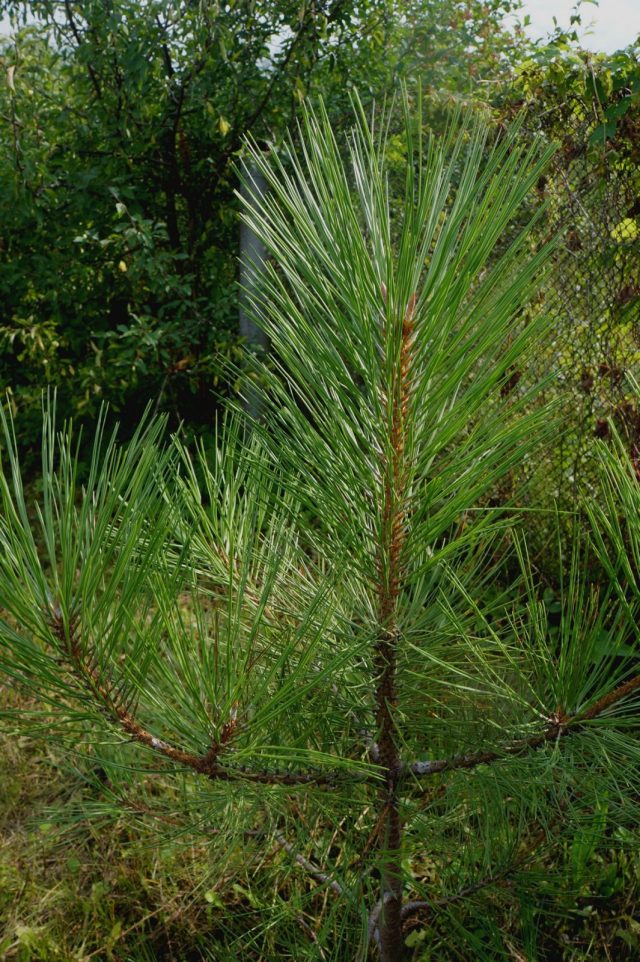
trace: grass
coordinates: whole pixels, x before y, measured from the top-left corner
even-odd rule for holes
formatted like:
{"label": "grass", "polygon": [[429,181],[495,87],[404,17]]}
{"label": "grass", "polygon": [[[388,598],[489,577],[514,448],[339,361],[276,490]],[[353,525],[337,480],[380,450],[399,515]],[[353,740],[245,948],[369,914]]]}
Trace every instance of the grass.
{"label": "grass", "polygon": [[[263,962],[284,958],[331,960],[331,951],[314,941],[313,900],[329,894],[289,863],[286,854],[276,848],[261,852],[259,845],[239,853],[234,874],[214,875],[212,853],[207,839],[167,839],[155,822],[144,826],[127,812],[110,821],[79,820],[58,825],[59,813],[96,800],[96,783],[83,780],[63,758],[21,736],[0,735],[0,958],[9,962],[222,962],[248,959]],[[409,938],[419,961],[497,959],[482,952],[496,927],[503,931],[504,958],[519,962],[632,962],[640,952],[640,921],[638,917],[640,858],[612,852],[606,857],[594,855],[587,866],[582,864],[578,839],[566,852],[567,888],[548,892],[537,907],[520,905],[517,890],[505,882],[498,891],[485,893],[483,911],[469,916],[469,909],[461,906],[455,947],[450,928],[414,929]],[[288,928],[286,953],[272,930],[253,940],[250,933],[268,913]],[[0,689],[0,709],[18,708],[21,698],[6,683]],[[582,876],[577,897],[570,876],[579,866]],[[554,902],[569,909],[569,919],[554,915]],[[170,796],[173,787],[169,781],[155,789]]]}
{"label": "grass", "polygon": [[[314,910],[332,895],[307,876],[274,843],[250,843],[239,851],[223,876],[216,871],[215,849],[221,842],[185,836],[134,811],[124,811],[114,818],[80,818],[81,811],[108,805],[110,794],[89,761],[72,763],[61,750],[0,728],[0,961],[9,962],[274,962],[285,958],[302,962],[335,962],[330,949],[316,934]],[[520,898],[516,884],[508,879],[481,894],[472,906],[461,903],[453,927],[450,914],[425,926],[417,918],[407,934],[417,962],[635,962],[640,956],[640,858],[633,839],[616,839],[613,826],[611,851],[585,854],[590,841],[577,838],[563,850],[562,864],[546,864],[555,871],[555,882],[542,883],[536,905]],[[171,810],[179,800],[171,777],[146,779],[141,775],[146,795],[154,795]],[[0,677],[0,715],[28,706],[26,696]],[[427,858],[414,860],[415,875],[438,886],[437,867]],[[495,955],[496,940],[505,950]],[[264,928],[267,916],[277,924]]]}
{"label": "grass", "polygon": [[[0,732],[0,958],[5,962],[198,962],[285,959],[326,959],[314,935],[311,905],[328,894],[303,874],[277,844],[248,841],[221,876],[216,870],[211,839],[185,837],[136,812],[124,812],[116,819],[65,818],[65,811],[77,812],[100,803],[100,778],[87,780],[65,757],[20,736]],[[0,712],[18,708],[25,700],[6,683],[0,686]],[[154,780],[150,791],[170,806],[177,796],[171,780]],[[262,932],[264,917],[273,916],[287,930],[285,942],[279,942],[277,925]]]}
{"label": "grass", "polygon": [[[202,958],[202,931],[211,929],[213,913],[208,864],[208,846],[204,843],[157,845],[126,815],[112,822],[83,821],[62,831],[55,824],[55,810],[86,801],[87,788],[80,778],[70,772],[63,757],[43,753],[26,738],[4,736],[1,740],[0,763],[0,958],[20,962],[82,962],[121,959],[194,960]],[[15,707],[18,698],[5,686],[0,695],[2,708]]]}

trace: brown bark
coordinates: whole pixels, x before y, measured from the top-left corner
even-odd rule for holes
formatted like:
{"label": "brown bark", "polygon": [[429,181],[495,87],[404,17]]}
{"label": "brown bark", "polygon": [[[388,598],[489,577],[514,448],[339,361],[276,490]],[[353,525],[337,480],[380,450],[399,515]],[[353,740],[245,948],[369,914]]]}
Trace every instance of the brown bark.
{"label": "brown bark", "polygon": [[499,760],[522,755],[541,748],[550,742],[582,730],[585,722],[593,721],[617,704],[640,689],[640,675],[636,675],[616,687],[597,700],[587,709],[569,715],[559,711],[550,719],[546,728],[542,731],[509,743],[498,749],[487,749],[443,759],[416,761],[408,765],[399,764],[399,777],[404,778],[409,775],[420,778],[460,769],[472,769],[483,764],[490,764]]}
{"label": "brown bark", "polygon": [[[60,611],[56,606],[51,609],[51,626],[72,674],[95,699],[114,723],[132,740],[148,748],[172,762],[213,780],[228,781],[247,781],[259,784],[282,785],[336,785],[341,777],[339,772],[305,771],[274,771],[250,769],[240,766],[224,765],[218,758],[228,746],[237,727],[236,709],[222,726],[219,741],[213,741],[202,754],[194,754],[152,734],[136,719],[115,686],[99,672],[94,660],[88,658],[79,637],[77,624],[72,620],[67,628]],[[357,776],[346,776],[352,780],[359,780]]]}
{"label": "brown bark", "polygon": [[401,868],[402,828],[398,792],[398,777],[401,767],[395,731],[396,684],[398,633],[396,610],[402,584],[406,535],[407,467],[407,422],[411,385],[410,371],[413,339],[413,326],[416,298],[413,294],[408,303],[402,320],[400,354],[397,372],[392,378],[390,396],[385,398],[389,433],[382,470],[382,518],[377,573],[377,597],[379,636],[376,648],[375,666],[377,674],[376,697],[376,713],[379,759],[384,771],[384,784],[380,794],[382,813],[379,822],[378,849],[382,856],[381,869],[382,894],[377,929],[381,962],[400,962],[405,954],[402,926],[402,872]]}

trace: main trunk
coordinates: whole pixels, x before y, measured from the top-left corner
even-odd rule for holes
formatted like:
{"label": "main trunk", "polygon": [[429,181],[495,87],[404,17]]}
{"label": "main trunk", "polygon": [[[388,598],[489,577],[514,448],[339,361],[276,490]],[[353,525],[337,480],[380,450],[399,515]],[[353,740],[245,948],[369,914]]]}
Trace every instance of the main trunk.
{"label": "main trunk", "polygon": [[396,661],[395,638],[389,637],[381,640],[378,647],[379,679],[377,690],[377,705],[380,759],[385,769],[385,783],[380,796],[381,812],[378,845],[381,855],[381,907],[378,925],[380,956],[382,962],[400,962],[404,955],[404,944],[401,920],[402,893],[401,858],[402,830],[397,789],[397,778],[399,767],[399,759],[394,731],[392,713],[395,700],[395,665]]}
{"label": "main trunk", "polygon": [[411,363],[414,315],[416,299],[414,294],[409,300],[398,332],[400,336],[399,353],[394,350],[395,332],[384,331],[385,350],[394,358],[390,390],[386,398],[385,453],[382,468],[382,509],[377,579],[377,609],[379,629],[375,663],[377,677],[376,694],[376,720],[380,760],[385,772],[384,786],[381,792],[378,843],[381,878],[381,905],[377,928],[381,962],[401,962],[405,955],[402,927],[402,829],[398,792],[399,757],[395,727],[397,653],[399,638],[397,612],[404,574],[408,492],[408,420],[410,413]]}

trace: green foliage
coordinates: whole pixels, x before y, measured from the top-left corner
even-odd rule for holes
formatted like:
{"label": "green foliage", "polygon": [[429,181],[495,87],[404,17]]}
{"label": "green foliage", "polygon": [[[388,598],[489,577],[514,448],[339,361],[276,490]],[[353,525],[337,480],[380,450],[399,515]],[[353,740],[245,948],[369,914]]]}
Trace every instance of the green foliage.
{"label": "green foliage", "polygon": [[93,424],[103,400],[133,423],[149,401],[196,428],[209,423],[220,397],[229,391],[227,363],[238,360],[236,266],[238,239],[235,165],[246,133],[276,145],[308,96],[322,91],[337,128],[349,113],[349,91],[355,84],[368,99],[392,92],[399,77],[418,78],[432,90],[471,91],[474,71],[482,79],[509,48],[509,33],[500,26],[511,4],[493,0],[491,36],[480,25],[487,5],[474,0],[463,13],[449,0],[424,7],[394,0],[301,4],[296,0],[224,4],[122,0],[112,3],[2,0],[0,13],[13,19],[14,35],[0,44],[0,110],[5,133],[0,150],[0,177],[2,181],[0,257],[0,390],[9,390],[24,442],[37,443],[40,393],[44,385],[57,385],[60,409]]}
{"label": "green foliage", "polygon": [[[78,447],[70,426],[58,431],[50,406],[44,420],[42,495],[34,505],[25,496],[13,426],[6,417],[0,506],[0,668],[39,700],[19,721],[22,729],[92,758],[95,814],[133,811],[211,839],[210,866],[221,877],[236,873],[238,852],[279,848],[281,859],[269,898],[238,880],[249,920],[220,919],[223,951],[262,958],[317,958],[319,947],[331,959],[424,957],[446,929],[477,958],[497,958],[511,950],[494,917],[462,912],[508,881],[523,904],[519,941],[532,955],[538,942],[534,908],[559,886],[549,853],[560,852],[570,872],[554,911],[562,912],[603,850],[630,849],[637,825],[638,768],[636,638],[638,599],[612,562],[610,585],[590,585],[577,553],[559,593],[560,619],[553,623],[520,540],[512,508],[482,510],[484,496],[555,431],[551,409],[534,404],[536,385],[516,403],[504,385],[537,348],[549,319],[526,311],[544,281],[554,242],[536,250],[533,238],[540,214],[526,200],[550,161],[550,150],[522,140],[518,128],[494,141],[470,116],[456,117],[443,137],[425,137],[405,106],[406,163],[401,206],[392,212],[385,162],[386,123],[369,124],[360,105],[347,144],[338,143],[327,111],[307,112],[301,134],[270,159],[253,149],[271,190],[246,217],[274,255],[254,308],[275,349],[271,367],[257,365],[264,419],[252,425],[237,412],[222,421],[210,450],[162,443],[163,423],[150,418],[122,448],[100,419],[83,485],[78,478]],[[598,551],[612,538],[618,554],[629,547],[607,512],[594,519]],[[509,550],[522,572],[508,591],[497,587]],[[289,900],[280,896],[285,879],[300,873],[307,879]],[[174,796],[153,789],[172,772]],[[426,916],[427,936],[409,934]],[[219,907],[216,888],[207,887],[209,906]],[[630,492],[629,517],[640,509]]]}
{"label": "green foliage", "polygon": [[[210,872],[210,841],[202,836],[170,837],[176,823],[154,820],[129,806],[117,819],[102,818],[110,793],[103,780],[80,777],[50,745],[45,758],[36,742],[2,732],[0,760],[0,951],[8,962],[74,962],[91,957],[103,962],[111,958],[136,962],[159,962],[168,955],[200,962],[229,959],[230,926],[241,934],[260,922],[261,906],[287,903],[290,908],[290,930],[300,958],[317,958],[320,951],[302,924],[306,920],[312,933],[315,916],[303,914],[309,905],[309,888],[315,888],[319,906],[326,893],[302,872],[289,872],[288,857],[277,844],[241,842],[233,868],[222,875]],[[508,879],[476,896],[475,904],[458,903],[456,932],[469,928],[478,937],[488,926],[488,917],[514,946],[520,945],[525,913],[536,922],[539,959],[584,962],[610,954],[626,962],[638,951],[637,922],[633,919],[638,892],[638,856],[614,850],[595,853],[582,876],[578,896],[563,863],[532,905]],[[462,938],[453,940],[447,919],[442,919],[431,929],[417,920],[406,937],[426,958],[472,962],[477,952]],[[175,811],[178,802],[172,777],[145,776],[152,781],[155,802]],[[0,693],[3,711],[25,706],[25,700],[5,687]],[[413,870],[424,871],[426,885],[433,868],[426,859]],[[567,858],[572,846],[568,841],[565,853],[554,852],[555,861]],[[256,957],[268,962],[277,956],[266,951]],[[562,904],[562,914],[554,911],[556,901]],[[77,819],[90,810],[92,818]],[[91,771],[91,759],[82,767]]]}
{"label": "green foliage", "polygon": [[[8,133],[2,153],[4,262],[0,279],[3,297],[3,364],[0,380],[12,390],[15,404],[32,409],[44,383],[58,384],[64,410],[94,419],[103,399],[135,416],[152,396],[162,406],[194,423],[210,421],[214,403],[213,392],[236,342],[236,225],[232,163],[246,130],[270,139],[279,136],[330,50],[339,70],[349,71],[343,60],[356,33],[367,44],[379,13],[377,5],[342,3],[327,11],[285,2],[262,4],[259,16],[248,3],[216,8],[181,2],[144,4],[120,2],[107,8],[100,4],[47,2],[33,5],[35,18],[3,45],[2,65],[9,80],[0,93]],[[4,3],[1,10],[19,20],[22,4]]]}
{"label": "green foliage", "polygon": [[[206,958],[205,931],[210,942],[215,931],[221,891],[227,914],[245,917],[246,902],[224,878],[210,876],[208,839],[185,840],[166,837],[162,844],[142,821],[130,813],[109,821],[100,817],[97,804],[106,790],[103,774],[86,762],[87,773],[98,772],[91,781],[71,769],[63,753],[51,751],[43,758],[36,743],[4,733],[0,766],[0,955],[9,962],[78,962],[93,958],[102,962],[118,959],[159,959],[180,945],[180,952],[195,958]],[[7,685],[0,692],[0,704],[4,712],[26,704]],[[239,889],[250,884],[244,873],[251,864],[244,856],[234,876]],[[154,792],[177,801],[170,785],[155,779]],[[93,819],[78,821],[78,814],[93,804]],[[169,836],[173,827],[165,825]]]}
{"label": "green foliage", "polygon": [[[640,417],[632,383],[638,372],[638,320],[640,308],[639,235],[637,224],[639,187],[638,164],[640,145],[640,65],[636,47],[607,56],[581,50],[573,36],[558,33],[549,43],[534,46],[519,67],[512,85],[503,87],[502,117],[526,110],[526,126],[533,136],[545,135],[559,144],[555,160],[539,183],[535,194],[548,206],[541,232],[557,231],[561,240],[540,308],[554,315],[554,323],[532,369],[518,371],[515,380],[537,379],[542,371],[553,370],[557,375],[548,393],[561,403],[563,429],[538,462],[529,496],[533,508],[552,492],[560,508],[560,517],[566,517],[565,537],[570,537],[577,497],[598,497],[598,444],[618,430],[632,458],[638,457]],[[558,572],[552,568],[549,545],[555,537],[553,518],[533,512],[527,522],[529,546],[551,583],[557,582]]]}

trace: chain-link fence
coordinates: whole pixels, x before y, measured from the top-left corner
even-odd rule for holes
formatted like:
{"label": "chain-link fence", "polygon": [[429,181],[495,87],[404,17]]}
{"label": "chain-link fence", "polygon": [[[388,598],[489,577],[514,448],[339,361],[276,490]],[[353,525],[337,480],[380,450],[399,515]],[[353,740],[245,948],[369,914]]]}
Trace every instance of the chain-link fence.
{"label": "chain-link fence", "polygon": [[[561,234],[561,244],[555,268],[545,288],[543,310],[553,317],[552,333],[546,348],[535,357],[534,379],[549,373],[554,375],[545,396],[554,395],[561,404],[560,432],[545,449],[536,482],[545,486],[545,500],[553,496],[561,508],[572,508],[578,495],[595,491],[595,440],[609,438],[614,428],[622,437],[640,477],[640,398],[633,385],[640,378],[640,106],[626,112],[614,138],[607,139],[597,110],[585,100],[574,98],[540,118],[539,108],[533,108],[530,129],[561,141],[549,174],[537,184],[537,195],[548,203],[542,234]],[[531,499],[540,504],[540,491]]]}
{"label": "chain-link fence", "polygon": [[550,175],[551,186],[541,184],[541,190],[553,190],[550,207],[551,228],[562,233],[564,252],[561,269],[554,275],[548,295],[556,319],[554,351],[562,390],[567,396],[570,419],[563,440],[565,481],[577,480],[588,457],[590,437],[606,437],[611,420],[628,439],[633,458],[640,454],[640,413],[631,383],[640,361],[640,219],[640,194],[633,154],[640,149],[640,114],[626,123],[621,148],[598,139],[599,129],[582,102],[564,106],[564,112],[571,120],[565,124],[562,146]]}

